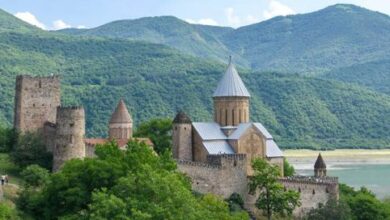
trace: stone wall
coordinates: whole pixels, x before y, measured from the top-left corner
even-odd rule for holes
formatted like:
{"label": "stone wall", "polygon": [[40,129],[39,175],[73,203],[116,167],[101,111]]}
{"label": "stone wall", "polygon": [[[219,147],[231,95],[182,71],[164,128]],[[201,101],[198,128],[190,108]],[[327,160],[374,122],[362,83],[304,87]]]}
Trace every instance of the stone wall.
{"label": "stone wall", "polygon": [[55,147],[53,151],[53,171],[57,171],[66,161],[75,158],[84,158],[86,154],[85,151],[84,134],[85,136],[85,113],[83,107],[58,107],[57,112],[57,118],[55,143]]}
{"label": "stone wall", "polygon": [[214,121],[218,123],[222,126],[236,126],[241,123],[249,122],[249,97],[214,97]]}
{"label": "stone wall", "polygon": [[192,181],[192,189],[201,193],[211,193],[219,195],[227,199],[231,194],[235,192],[243,195],[247,194],[246,159],[245,155],[210,155],[208,158],[208,163],[204,163],[178,160],[178,169],[190,177]]}
{"label": "stone wall", "polygon": [[46,148],[47,151],[52,153],[55,145],[56,129],[56,124],[50,122],[46,122],[44,125],[43,132],[43,138]]}
{"label": "stone wall", "polygon": [[25,75],[21,75],[16,77],[15,97],[14,120],[14,127],[22,132],[31,132],[42,131],[45,123],[46,122],[56,123],[56,110],[60,103],[60,81],[58,76],[40,77],[34,77]]}
{"label": "stone wall", "polygon": [[284,178],[279,181],[284,185],[286,189],[293,190],[300,192],[300,198],[301,206],[293,211],[294,216],[298,217],[302,217],[306,213],[312,209],[317,208],[320,203],[325,204],[328,200],[333,199],[338,200],[339,196],[338,179],[337,177],[324,177],[320,178],[310,177],[305,177],[293,176],[295,177]]}

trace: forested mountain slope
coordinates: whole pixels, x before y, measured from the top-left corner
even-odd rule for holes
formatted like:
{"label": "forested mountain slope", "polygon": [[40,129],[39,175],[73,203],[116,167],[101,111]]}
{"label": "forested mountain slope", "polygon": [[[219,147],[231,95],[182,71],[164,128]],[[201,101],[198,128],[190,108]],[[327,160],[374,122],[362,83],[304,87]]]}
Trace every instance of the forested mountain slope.
{"label": "forested mountain slope", "polygon": [[[107,129],[107,122],[119,99],[124,98],[132,114],[136,124],[154,117],[173,117],[177,110],[184,109],[195,121],[212,120],[212,105],[211,95],[226,68],[224,64],[207,59],[193,57],[163,45],[135,41],[78,36],[65,36],[61,34],[39,31],[31,33],[11,29],[0,32],[0,121],[11,126],[15,76],[24,73],[39,75],[60,74],[62,78],[63,105],[80,104],[85,106],[87,117],[87,136],[105,136]],[[242,77],[252,95],[251,102],[251,121],[261,121],[275,137],[281,147],[390,147],[390,110],[390,97],[364,88],[334,81],[296,75],[253,71],[246,69],[239,69]]]}

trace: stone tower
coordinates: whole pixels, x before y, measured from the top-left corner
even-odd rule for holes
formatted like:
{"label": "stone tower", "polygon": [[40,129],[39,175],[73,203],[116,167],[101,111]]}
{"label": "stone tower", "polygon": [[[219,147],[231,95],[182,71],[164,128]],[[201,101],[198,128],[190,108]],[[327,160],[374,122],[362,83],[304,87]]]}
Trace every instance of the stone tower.
{"label": "stone tower", "polygon": [[317,177],[325,177],[327,174],[326,165],[321,155],[321,153],[320,152],[315,163],[314,168],[314,176]]}
{"label": "stone tower", "polygon": [[83,107],[57,107],[57,113],[55,143],[53,151],[53,171],[56,171],[61,168],[64,163],[68,160],[75,158],[85,158],[85,145],[84,141],[85,131],[85,113]]}
{"label": "stone tower", "polygon": [[236,126],[241,123],[249,122],[249,101],[250,95],[239,75],[230,57],[228,67],[223,77],[220,81],[213,95],[214,107],[214,121],[218,123],[222,126]]}
{"label": "stone tower", "polygon": [[55,123],[56,119],[56,114],[57,108],[60,104],[60,81],[58,76],[40,77],[35,77],[24,75],[19,75],[16,79],[15,96],[14,119],[14,128],[22,132],[31,132],[42,131],[45,123],[48,122]]}
{"label": "stone tower", "polygon": [[173,134],[172,132],[173,140],[173,157],[176,159],[193,161],[192,147],[192,123],[189,117],[182,111],[178,112],[178,113],[173,121]]}
{"label": "stone tower", "polygon": [[118,104],[114,112],[111,117],[109,124],[109,137],[110,139],[121,140],[128,140],[132,138],[132,119],[123,100],[121,99]]}

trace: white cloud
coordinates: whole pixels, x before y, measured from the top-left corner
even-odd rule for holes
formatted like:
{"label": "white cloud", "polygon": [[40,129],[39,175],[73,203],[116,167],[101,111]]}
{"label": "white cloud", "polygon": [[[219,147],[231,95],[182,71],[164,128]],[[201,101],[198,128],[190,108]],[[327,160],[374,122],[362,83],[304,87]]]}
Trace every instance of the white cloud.
{"label": "white cloud", "polygon": [[190,19],[185,19],[186,22],[194,24],[210,25],[214,25],[215,26],[219,24],[214,20],[210,18],[202,18],[198,20]]}
{"label": "white cloud", "polygon": [[268,9],[263,12],[263,16],[265,19],[269,19],[273,17],[282,15],[283,16],[293,14],[295,14],[295,11],[286,5],[283,4],[275,0],[271,0],[269,3]]}
{"label": "white cloud", "polygon": [[72,26],[66,23],[62,20],[57,20],[53,21],[53,28],[54,30],[58,30],[67,28],[71,28]]}
{"label": "white cloud", "polygon": [[30,24],[40,28],[42,29],[46,29],[46,26],[42,23],[31,13],[26,11],[27,12],[18,12],[14,14],[16,17]]}
{"label": "white cloud", "polygon": [[75,28],[80,29],[86,29],[87,27],[83,25],[79,25]]}
{"label": "white cloud", "polygon": [[241,22],[241,21],[240,17],[235,14],[234,9],[235,8],[230,7],[225,9],[225,14],[229,25],[234,26],[239,26]]}

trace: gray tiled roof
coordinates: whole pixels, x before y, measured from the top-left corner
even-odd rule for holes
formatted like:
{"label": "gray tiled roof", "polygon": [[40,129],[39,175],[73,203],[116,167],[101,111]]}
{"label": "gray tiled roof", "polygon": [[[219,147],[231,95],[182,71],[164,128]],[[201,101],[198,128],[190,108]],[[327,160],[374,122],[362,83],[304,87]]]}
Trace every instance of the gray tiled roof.
{"label": "gray tiled roof", "polygon": [[218,153],[232,154],[235,152],[228,142],[228,140],[236,140],[240,139],[243,134],[252,126],[253,126],[265,137],[266,141],[266,157],[283,157],[283,152],[279,148],[273,139],[271,135],[261,123],[242,123],[238,125],[236,130],[228,137],[223,133],[219,124],[212,122],[208,123],[202,122],[195,122],[191,124],[200,136],[203,141],[203,144],[207,150],[209,154],[220,154]]}
{"label": "gray tiled roof", "polygon": [[270,139],[266,141],[266,156],[269,157],[283,157],[283,153],[274,141],[275,140]]}
{"label": "gray tiled roof", "polygon": [[253,123],[256,128],[264,135],[266,139],[273,139],[272,135],[268,132],[266,128],[260,123]]}
{"label": "gray tiled roof", "polygon": [[203,144],[209,154],[234,154],[234,151],[227,141],[223,140],[213,140],[209,141],[204,141]]}
{"label": "gray tiled roof", "polygon": [[227,138],[225,134],[221,131],[221,127],[217,123],[213,122],[194,122],[192,124],[194,128],[198,133],[202,139],[203,140],[224,140]]}
{"label": "gray tiled roof", "polygon": [[224,75],[220,81],[213,95],[213,97],[232,97],[230,96],[239,97],[250,97],[250,95],[239,75],[234,65],[230,59],[228,67]]}
{"label": "gray tiled roof", "polygon": [[238,125],[236,130],[227,138],[231,140],[236,140],[240,138],[245,132],[248,128],[252,126],[252,123],[242,123]]}

